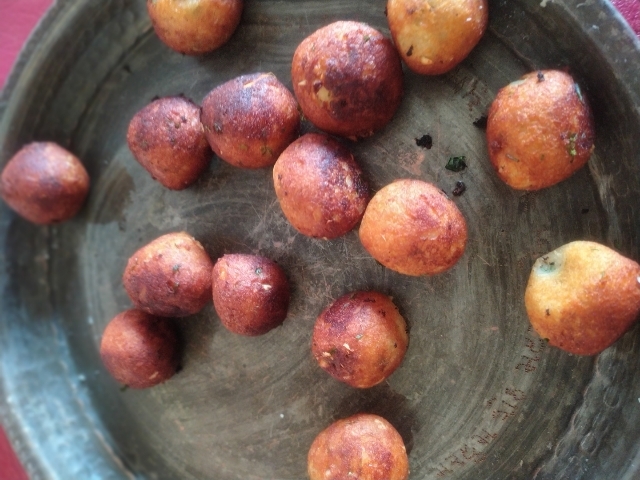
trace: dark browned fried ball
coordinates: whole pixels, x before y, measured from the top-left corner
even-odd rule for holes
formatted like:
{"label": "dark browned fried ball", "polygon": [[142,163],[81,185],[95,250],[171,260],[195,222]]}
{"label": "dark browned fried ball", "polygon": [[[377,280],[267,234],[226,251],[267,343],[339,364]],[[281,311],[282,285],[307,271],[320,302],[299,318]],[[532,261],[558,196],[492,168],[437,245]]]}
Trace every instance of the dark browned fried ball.
{"label": "dark browned fried ball", "polygon": [[435,75],[447,72],[464,60],[482,37],[488,24],[488,0],[387,0],[387,15],[390,31],[400,55],[410,69],[420,74]]}
{"label": "dark browned fried ball", "polygon": [[195,55],[213,51],[227,42],[235,31],[240,21],[243,8],[243,0],[147,0],[147,9],[155,31],[159,38],[169,47],[178,52],[191,55]]}
{"label": "dark browned fried ball", "polygon": [[273,169],[273,176],[276,195],[285,216],[294,228],[305,235],[317,238],[329,239],[338,237],[350,231],[361,219],[370,197],[368,185],[360,168],[349,150],[331,137],[323,134],[309,133],[296,140],[280,155]]}
{"label": "dark browned fried ball", "polygon": [[406,480],[409,475],[409,464],[405,446],[402,438],[395,428],[384,418],[371,414],[362,413],[336,421],[320,433],[313,442],[308,453],[308,474],[311,480],[346,480],[351,478],[361,480]]}
{"label": "dark browned fried ball", "polygon": [[104,331],[100,346],[100,355],[106,368],[115,380],[131,388],[141,389],[151,387],[166,381],[175,374],[180,361],[177,331],[171,319],[154,316],[139,310],[132,309],[119,314],[110,321]]}
{"label": "dark browned fried ball", "polygon": [[382,293],[358,291],[344,295],[327,307],[318,317],[314,327],[312,339],[312,353],[320,366],[336,379],[357,388],[369,388],[383,381],[396,370],[404,358],[408,345],[407,324],[390,298]]}
{"label": "dark browned fried ball", "polygon": [[457,207],[440,189],[433,185],[419,180],[402,179],[389,184],[376,193],[371,200],[363,217],[359,233],[361,242],[365,248],[378,262],[391,269],[403,274],[415,276],[437,274],[449,269],[457,262],[464,252],[467,239],[467,230],[466,221]]}
{"label": "dark browned fried ball", "polygon": [[215,153],[222,159],[235,166],[246,168],[260,168],[273,165],[284,149],[298,136],[300,125],[300,116],[297,103],[290,91],[271,73],[257,73],[239,77],[218,86],[203,99],[201,120],[208,140]]}
{"label": "dark browned fried ball", "polygon": [[127,142],[134,157],[149,173],[153,178],[169,189],[181,190],[194,183],[207,168],[211,158],[211,151],[200,122],[200,108],[185,97],[176,96],[157,99],[136,113],[130,122],[127,134]]}
{"label": "dark browned fried ball", "polygon": [[486,131],[490,160],[499,177],[511,187],[521,190],[536,190],[548,187],[568,178],[586,164],[594,148],[594,129],[591,111],[579,87],[569,74],[553,69],[526,74],[521,80],[511,83],[499,91],[489,110]]}
{"label": "dark browned fried ball", "polygon": [[319,29],[301,42],[294,53],[292,64],[292,78],[294,92],[304,114],[317,127],[330,133],[354,139],[366,137],[385,126],[392,118],[400,104],[403,94],[403,76],[400,58],[391,41],[373,28],[363,23],[348,21],[339,21]]}
{"label": "dark browned fried ball", "polygon": [[65,149],[52,142],[34,142],[25,146],[14,155],[5,166],[0,177],[0,194],[8,206],[28,221],[38,224],[52,224],[70,219],[81,209],[88,194],[90,183],[89,175],[80,160]]}
{"label": "dark browned fried ball", "polygon": [[197,313],[211,300],[211,275],[213,263],[201,244],[185,232],[164,234],[141,248],[129,258],[123,276],[123,283],[126,291],[136,308],[154,315],[169,317],[182,317]]}
{"label": "dark browned fried ball", "polygon": [[213,269],[212,290],[214,307],[223,325],[232,332],[248,336],[261,335],[280,325],[286,319],[290,296],[289,282],[284,272],[275,262],[262,256],[243,254],[230,254],[222,257],[217,261]]}

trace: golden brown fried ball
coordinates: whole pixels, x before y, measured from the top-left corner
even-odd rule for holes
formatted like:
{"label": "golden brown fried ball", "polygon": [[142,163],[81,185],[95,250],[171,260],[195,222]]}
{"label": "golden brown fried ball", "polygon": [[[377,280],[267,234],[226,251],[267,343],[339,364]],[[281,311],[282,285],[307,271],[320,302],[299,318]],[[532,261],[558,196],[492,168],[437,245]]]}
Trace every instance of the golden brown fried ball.
{"label": "golden brown fried ball", "polygon": [[127,138],[128,145],[134,157],[149,173],[154,179],[169,189],[181,190],[194,183],[207,168],[211,159],[211,152],[200,121],[200,108],[188,99],[178,96],[176,97],[166,97],[155,100],[135,114],[128,127]]}
{"label": "golden brown fried ball", "polygon": [[179,358],[178,337],[176,329],[171,319],[154,316],[138,310],[128,310],[119,314],[110,321],[104,331],[100,346],[100,356],[106,368],[115,380],[131,388],[141,389],[151,387],[166,381],[175,374],[179,364]]}
{"label": "golden brown fried ball", "polygon": [[261,335],[280,325],[286,319],[290,296],[289,282],[284,272],[275,262],[262,256],[243,254],[229,254],[222,257],[217,261],[213,269],[212,291],[214,307],[223,325],[229,330],[235,333],[248,336]]}
{"label": "golden brown fried ball", "polygon": [[28,221],[38,224],[50,224],[62,222],[76,215],[83,205],[88,194],[90,183],[89,175],[80,160],[65,149],[52,142],[34,142],[25,146],[14,155],[5,166],[0,177],[0,195],[10,208]]}
{"label": "golden brown fried ball", "polygon": [[434,75],[446,73],[465,59],[484,34],[488,23],[488,9],[487,0],[387,0],[387,15],[390,31],[400,55],[409,68],[418,74]]}
{"label": "golden brown fried ball", "polygon": [[574,354],[585,355],[595,355],[613,344],[636,322],[640,311],[640,264],[603,245],[589,241],[575,241],[562,246],[538,259],[533,266],[525,292],[525,306],[532,325],[538,334],[552,345]]}
{"label": "golden brown fried ball", "polygon": [[208,94],[203,101],[201,119],[208,140],[215,153],[222,159],[235,166],[246,168],[261,168],[273,165],[284,149],[298,136],[300,127],[300,116],[297,103],[290,91],[271,73],[256,73],[236,78],[217,87]]}
{"label": "golden brown fried ball", "polygon": [[308,474],[311,480],[341,480],[353,478],[361,480],[406,480],[409,475],[409,464],[405,446],[402,438],[395,428],[384,418],[371,414],[362,413],[336,421],[320,433],[313,442],[308,453]]}
{"label": "golden brown fried ball", "polygon": [[569,74],[554,69],[530,73],[501,89],[489,110],[486,131],[490,160],[500,178],[513,188],[521,190],[536,190],[551,186],[571,176],[587,162],[594,148],[594,129],[591,111],[577,84]]}
{"label": "golden brown fried ball", "polygon": [[362,220],[359,233],[361,242],[367,251],[379,262],[386,267],[403,274],[416,276],[437,274],[451,268],[464,253],[467,239],[467,230],[466,221],[457,207],[446,195],[443,191],[431,184],[418,180],[402,179],[389,184],[376,193],[369,203]]}
{"label": "golden brown fried ball", "polygon": [[400,58],[393,44],[379,32],[366,24],[350,21],[339,21],[319,29],[300,43],[294,54],[292,64],[292,78],[294,92],[305,116],[317,127],[330,133],[354,139],[367,137],[383,127],[390,121],[400,104],[403,93],[403,76]]}
{"label": "golden brown fried ball", "polygon": [[195,55],[213,51],[226,43],[235,31],[240,21],[243,8],[243,0],[147,0],[147,10],[152,22],[154,30],[162,42],[175,51],[186,54]]}
{"label": "golden brown fried ball", "polygon": [[213,263],[201,244],[184,231],[160,236],[134,253],[128,260],[123,276],[124,287],[131,300],[137,308],[153,315],[169,317],[182,317],[197,313],[211,300],[212,271]]}
{"label": "golden brown fried ball", "polygon": [[368,185],[360,168],[347,148],[332,138],[323,134],[309,133],[296,140],[280,155],[273,169],[275,191],[284,214],[293,227],[303,234],[311,237],[331,239],[341,236],[348,232],[360,221],[370,197]]}
{"label": "golden brown fried ball", "polygon": [[398,368],[404,357],[408,346],[407,324],[389,297],[381,293],[359,291],[344,295],[335,301],[320,314],[315,323],[312,339],[312,353],[319,365],[332,376],[338,380],[357,388],[369,388],[382,382]]}

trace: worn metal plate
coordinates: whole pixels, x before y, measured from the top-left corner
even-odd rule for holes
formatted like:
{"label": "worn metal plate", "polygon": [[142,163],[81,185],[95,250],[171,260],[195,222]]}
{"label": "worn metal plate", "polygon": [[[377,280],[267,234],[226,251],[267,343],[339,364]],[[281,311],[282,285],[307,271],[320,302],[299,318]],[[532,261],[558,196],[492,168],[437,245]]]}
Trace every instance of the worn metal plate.
{"label": "worn metal plate", "polygon": [[[157,95],[183,94],[198,102],[215,86],[244,72],[271,71],[290,88],[290,61],[297,43],[317,28],[340,18],[366,21],[388,34],[383,1],[248,1],[240,27],[226,47],[201,58],[188,57],[171,52],[154,36],[142,0],[58,1],[28,44],[0,102],[0,162],[5,162],[24,142],[53,139],[84,160],[92,179],[91,195],[79,217],[51,228],[32,226],[0,206],[0,351],[2,419],[32,479],[304,479],[307,449],[316,434],[333,420],[362,410],[383,415],[400,430],[409,450],[412,479],[633,479],[640,475],[640,330],[636,328],[597,358],[575,357],[547,347],[529,328],[522,297],[531,264],[537,256],[573,239],[592,239],[640,259],[638,193],[640,189],[640,45],[606,1],[491,0],[489,31],[468,59],[451,73],[430,79],[405,72],[406,95],[394,120],[375,137],[350,145],[375,191],[395,178],[422,178],[450,193],[458,180],[466,182],[467,191],[455,201],[469,222],[469,245],[463,258],[451,271],[435,277],[411,278],[387,271],[365,253],[354,232],[334,241],[313,240],[297,234],[284,219],[274,195],[270,170],[238,170],[214,158],[208,171],[193,187],[178,193],[161,188],[134,160],[125,143],[125,131],[132,115]],[[283,326],[258,339],[235,336],[222,328],[210,305],[199,315],[179,320],[184,350],[183,370],[165,384],[145,391],[123,390],[105,373],[98,356],[99,339],[108,320],[130,304],[120,282],[126,260],[136,249],[162,233],[184,229],[200,240],[214,259],[227,252],[254,252],[270,257],[284,266],[294,288],[290,313]],[[595,111],[597,147],[588,167],[558,186],[534,193],[515,192],[497,180],[488,162],[484,132],[472,124],[484,113],[498,89],[527,71],[538,68],[566,68],[579,80]],[[410,346],[402,367],[383,385],[359,392],[337,382],[320,370],[309,353],[313,319],[329,301],[352,289],[376,289],[391,295],[410,324]],[[469,168],[458,174],[444,169],[450,155],[466,155]],[[434,138],[430,151],[417,146],[415,139],[427,133]]]}

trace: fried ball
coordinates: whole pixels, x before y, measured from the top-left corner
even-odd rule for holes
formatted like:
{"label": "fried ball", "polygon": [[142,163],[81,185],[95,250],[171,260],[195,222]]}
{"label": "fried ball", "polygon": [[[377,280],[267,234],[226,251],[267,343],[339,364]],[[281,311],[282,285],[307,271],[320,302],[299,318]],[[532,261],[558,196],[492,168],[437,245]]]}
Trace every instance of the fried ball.
{"label": "fried ball", "polygon": [[594,129],[591,111],[580,89],[569,74],[559,71],[548,70],[526,74],[521,80],[511,83],[499,91],[488,112],[486,133],[490,160],[499,177],[511,187],[521,190],[536,190],[551,186],[571,176],[587,162],[594,148]]}
{"label": "fried ball", "polygon": [[537,259],[533,266],[525,292],[525,304],[528,316],[533,327],[542,338],[548,339],[549,344],[571,353],[581,355],[595,355],[613,344],[636,322],[640,311],[640,264],[603,245],[589,241],[576,241],[567,244]]}
{"label": "fried ball", "polygon": [[52,142],[33,142],[25,146],[14,155],[5,166],[0,177],[0,195],[10,208],[30,222],[43,225],[57,223],[67,220],[76,215],[83,205],[88,194],[90,183],[89,175],[80,160],[62,147]]}
{"label": "fried ball", "polygon": [[226,43],[235,31],[240,21],[243,8],[243,0],[147,0],[147,10],[153,25],[155,32],[162,42],[172,49],[180,53],[196,55],[212,51]]}
{"label": "fried ball", "polygon": [[400,104],[403,93],[403,76],[400,58],[393,44],[379,32],[366,24],[350,21],[339,21],[319,29],[301,42],[295,51],[292,63],[292,78],[294,92],[304,114],[317,127],[330,133],[354,139],[367,137],[383,127],[391,120]]}
{"label": "fried ball", "polygon": [[171,319],[157,317],[141,311],[132,309],[119,314],[110,321],[104,331],[100,346],[100,356],[107,370],[115,380],[131,388],[141,389],[151,387],[166,381],[176,373],[179,363],[178,335],[175,327]]}
{"label": "fried ball", "polygon": [[369,388],[382,382],[398,368],[404,357],[408,346],[407,324],[390,298],[382,293],[358,291],[340,297],[325,309],[316,320],[312,338],[312,353],[318,364],[334,378],[356,388]]}
{"label": "fried ball", "polygon": [[219,86],[210,92],[203,101],[201,119],[208,140],[213,150],[219,157],[232,165],[245,168],[261,168],[273,165],[284,149],[298,136],[300,127],[300,116],[297,103],[290,91],[271,73],[256,73],[236,78]]}
{"label": "fried ball", "polygon": [[487,0],[387,0],[387,15],[390,31],[396,46],[402,58],[409,68],[418,74],[433,75],[442,74],[452,69],[468,56],[484,34],[488,23],[488,9]]}
{"label": "fried ball", "polygon": [[403,274],[415,276],[438,274],[452,267],[464,253],[467,239],[467,228],[465,219],[457,207],[442,190],[431,184],[418,180],[402,179],[389,184],[376,193],[369,204],[363,217],[359,233],[362,245],[376,260],[386,267]]}
{"label": "fried ball", "polygon": [[406,480],[409,475],[409,464],[405,446],[402,438],[395,428],[384,418],[371,414],[362,413],[336,421],[320,433],[313,442],[308,453],[308,474],[311,480],[340,480],[353,478],[360,480]]}
{"label": "fried ball", "polygon": [[181,190],[194,183],[207,168],[211,158],[211,151],[200,122],[200,108],[188,99],[177,96],[157,99],[135,114],[128,127],[127,138],[128,145],[134,157],[150,174],[156,180],[166,187],[173,190]]}
{"label": "fried ball", "polygon": [[293,227],[303,234],[311,237],[330,239],[346,234],[360,221],[370,197],[368,185],[359,166],[348,149],[332,138],[323,134],[309,133],[296,140],[280,155],[273,169],[275,191],[284,214]]}
{"label": "fried ball", "polygon": [[153,315],[172,317],[181,317],[198,313],[211,299],[212,273],[213,263],[201,244],[185,232],[177,232],[161,236],[141,248],[129,258],[123,276],[123,282],[125,290],[136,307]]}
{"label": "fried ball", "polygon": [[223,325],[230,331],[241,335],[252,336],[261,335],[280,325],[286,319],[290,296],[289,282],[284,272],[275,262],[262,256],[243,254],[230,254],[222,257],[217,261],[213,269],[212,291],[214,307]]}

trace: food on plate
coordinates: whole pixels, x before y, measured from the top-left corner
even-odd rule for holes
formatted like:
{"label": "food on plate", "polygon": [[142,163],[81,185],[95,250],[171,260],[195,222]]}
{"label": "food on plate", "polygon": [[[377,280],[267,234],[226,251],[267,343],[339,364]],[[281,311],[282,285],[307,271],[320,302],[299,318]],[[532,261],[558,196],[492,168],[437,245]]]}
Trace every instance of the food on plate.
{"label": "food on plate", "polygon": [[342,296],[329,305],[317,318],[312,335],[312,354],[322,369],[338,380],[357,388],[369,388],[382,382],[398,368],[404,357],[408,346],[407,324],[390,297],[373,291],[357,291]]}
{"label": "food on plate", "polygon": [[434,75],[446,73],[464,60],[481,39],[488,25],[488,7],[487,0],[387,0],[387,19],[394,42],[403,60],[411,70],[419,74]]}
{"label": "food on plate", "polygon": [[135,159],[148,171],[151,176],[165,187],[175,190],[183,189],[194,183],[207,168],[211,159],[211,151],[200,122],[200,108],[188,99],[180,96],[159,98],[153,101],[135,114],[128,126],[127,143]]}
{"label": "food on plate", "polygon": [[292,93],[271,73],[256,73],[238,77],[215,88],[203,99],[201,120],[208,140],[215,153],[222,159],[235,166],[246,168],[261,168],[273,165],[284,149],[298,136],[300,127],[300,116],[297,103]]}
{"label": "food on plate", "polygon": [[463,255],[467,239],[467,227],[465,219],[455,203],[448,198],[444,192],[432,184],[420,180],[402,179],[389,184],[376,193],[369,203],[362,219],[359,234],[363,246],[376,260],[386,267],[403,274],[415,276],[438,274],[451,268]]}
{"label": "food on plate", "polygon": [[348,21],[339,21],[319,29],[301,42],[295,51],[292,62],[292,79],[294,92],[304,114],[315,126],[330,133],[354,139],[367,137],[383,127],[390,121],[400,104],[403,94],[403,76],[400,58],[391,41],[373,28],[363,23]]}
{"label": "food on plate", "polygon": [[521,190],[536,190],[551,186],[570,177],[587,162],[594,148],[594,128],[591,110],[579,87],[569,74],[555,70],[545,70],[527,74],[499,91],[488,112],[486,133],[490,160],[499,177],[511,187]]}
{"label": "food on plate", "polygon": [[610,346],[624,334],[636,321],[640,312],[640,265],[610,248],[592,241],[573,241],[537,259],[533,266],[525,292],[525,304],[527,313],[534,330],[551,345],[571,353],[581,355],[595,355]]}
{"label": "food on plate", "polygon": [[100,355],[104,365],[113,378],[117,381],[131,388],[141,389],[151,387],[166,381],[176,373],[180,361],[177,330],[171,319],[155,316],[139,310],[130,309],[117,315],[106,326],[100,344]]}
{"label": "food on plate", "polygon": [[352,478],[362,480],[406,480],[409,475],[409,464],[404,441],[396,429],[384,418],[374,414],[361,413],[336,421],[316,436],[308,453],[308,474],[311,480],[339,480]]}
{"label": "food on plate", "polygon": [[261,335],[282,324],[286,317],[290,298],[290,289],[288,280],[282,268],[270,259],[258,255],[240,254],[226,254],[217,261],[213,269],[212,290],[214,307],[223,325],[232,332],[248,336]]}
{"label": "food on plate", "polygon": [[240,21],[243,8],[243,0],[147,0],[147,10],[153,25],[155,32],[162,42],[172,49],[178,52],[191,55],[197,55],[215,50],[227,42],[235,31]]}
{"label": "food on plate", "polygon": [[338,237],[350,231],[360,221],[370,197],[368,185],[361,170],[350,151],[336,140],[324,134],[308,133],[295,141],[284,150],[274,166],[273,177],[276,194],[284,214],[293,227],[303,234],[311,237],[330,239]]}
{"label": "food on plate", "polygon": [[67,220],[76,215],[83,205],[88,194],[90,185],[90,178],[81,161],[70,152],[53,142],[32,142],[21,148],[5,165],[0,176],[0,195],[11,209],[30,222],[43,225],[57,223]]}
{"label": "food on plate", "polygon": [[197,313],[211,300],[212,271],[213,263],[201,244],[184,231],[162,235],[138,250],[129,258],[123,276],[123,285],[135,307],[153,315],[169,317],[182,317]]}

